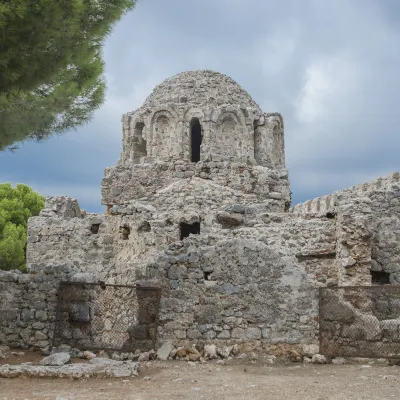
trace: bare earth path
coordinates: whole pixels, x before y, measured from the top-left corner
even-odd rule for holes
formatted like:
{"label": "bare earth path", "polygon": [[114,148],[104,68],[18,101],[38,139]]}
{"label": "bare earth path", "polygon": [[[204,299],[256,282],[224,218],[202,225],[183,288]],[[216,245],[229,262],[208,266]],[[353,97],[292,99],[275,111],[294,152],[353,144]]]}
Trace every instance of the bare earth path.
{"label": "bare earth path", "polygon": [[214,363],[190,365],[184,362],[155,362],[143,369],[140,377],[127,380],[109,379],[76,380],[22,379],[0,379],[0,400],[22,400],[26,399],[55,400],[71,400],[132,399],[136,400],[203,399],[211,400],[240,399],[253,400],[282,399],[333,400],[366,399],[371,400],[400,399],[400,367],[349,365],[310,365],[272,366],[245,364],[235,365],[219,365]]}

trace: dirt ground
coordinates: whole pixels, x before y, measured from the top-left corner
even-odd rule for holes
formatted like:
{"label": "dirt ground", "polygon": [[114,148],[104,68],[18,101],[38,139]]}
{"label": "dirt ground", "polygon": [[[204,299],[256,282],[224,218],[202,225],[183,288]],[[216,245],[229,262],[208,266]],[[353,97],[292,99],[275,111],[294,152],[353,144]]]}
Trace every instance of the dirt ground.
{"label": "dirt ground", "polygon": [[345,365],[310,365],[296,364],[273,366],[245,362],[220,365],[213,362],[192,365],[178,360],[168,362],[152,362],[142,367],[140,377],[127,379],[98,379],[78,380],[58,379],[0,379],[0,400],[22,400],[26,399],[55,400],[87,400],[116,399],[143,400],[196,399],[221,400],[230,399],[263,400],[270,399],[323,400],[332,399],[339,400],[358,399],[379,400],[400,398],[400,367],[393,366],[349,364]]}

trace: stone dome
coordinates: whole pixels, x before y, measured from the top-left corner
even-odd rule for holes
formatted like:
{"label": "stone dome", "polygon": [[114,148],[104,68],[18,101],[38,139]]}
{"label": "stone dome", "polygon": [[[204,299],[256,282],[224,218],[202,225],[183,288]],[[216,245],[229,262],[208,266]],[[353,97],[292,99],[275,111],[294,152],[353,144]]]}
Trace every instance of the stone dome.
{"label": "stone dome", "polygon": [[181,108],[186,108],[189,106],[203,108],[208,106],[215,107],[226,105],[235,105],[241,108],[252,108],[261,111],[258,105],[244,89],[231,78],[223,74],[209,70],[197,70],[183,72],[169,78],[157,86],[144,102],[143,108],[158,108],[163,105],[169,105],[173,104]]}

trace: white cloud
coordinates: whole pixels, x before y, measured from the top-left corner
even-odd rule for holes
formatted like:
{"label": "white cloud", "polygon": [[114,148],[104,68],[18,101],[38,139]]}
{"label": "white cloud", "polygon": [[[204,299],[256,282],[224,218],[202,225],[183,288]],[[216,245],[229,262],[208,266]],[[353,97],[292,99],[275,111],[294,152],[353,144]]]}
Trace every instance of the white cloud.
{"label": "white cloud", "polygon": [[346,54],[340,53],[324,57],[318,57],[310,63],[305,72],[305,82],[295,104],[295,111],[297,120],[301,123],[311,124],[328,119],[333,115],[342,115],[347,110],[342,106],[347,103],[350,96],[354,93],[357,88],[359,77],[355,61],[351,60]]}

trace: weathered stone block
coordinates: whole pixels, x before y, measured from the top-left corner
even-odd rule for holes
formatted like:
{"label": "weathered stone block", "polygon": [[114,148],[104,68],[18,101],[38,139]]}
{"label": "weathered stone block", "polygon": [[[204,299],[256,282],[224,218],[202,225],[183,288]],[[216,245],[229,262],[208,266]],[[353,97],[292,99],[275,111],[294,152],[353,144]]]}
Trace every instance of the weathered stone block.
{"label": "weathered stone block", "polygon": [[199,330],[195,329],[188,329],[187,333],[187,337],[190,339],[198,339],[202,337],[202,333]]}
{"label": "weathered stone block", "polygon": [[45,328],[45,327],[44,323],[40,322],[35,322],[32,324],[32,328],[35,329],[40,329],[38,330]]}
{"label": "weathered stone block", "polygon": [[230,334],[229,330],[224,330],[218,334],[218,339],[228,339],[230,338]]}
{"label": "weathered stone block", "polygon": [[210,330],[208,331],[203,334],[203,338],[206,340],[210,340],[215,339],[217,335],[215,331],[214,330]]}
{"label": "weathered stone block", "polygon": [[246,337],[245,330],[243,328],[239,328],[235,327],[237,328],[232,329],[231,336],[232,338],[237,339],[243,339]]}
{"label": "weathered stone block", "polygon": [[246,337],[249,339],[261,339],[261,329],[256,327],[250,327],[246,329]]}
{"label": "weathered stone block", "polygon": [[40,340],[47,340],[47,335],[46,335],[43,333],[39,331],[38,330],[35,334],[35,339]]}
{"label": "weathered stone block", "polygon": [[35,318],[35,310],[27,309],[23,309],[21,313],[21,319],[24,321],[29,321]]}

